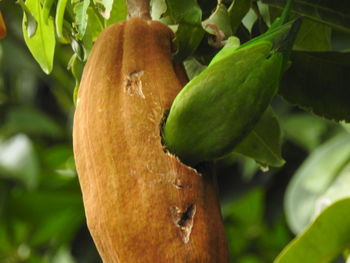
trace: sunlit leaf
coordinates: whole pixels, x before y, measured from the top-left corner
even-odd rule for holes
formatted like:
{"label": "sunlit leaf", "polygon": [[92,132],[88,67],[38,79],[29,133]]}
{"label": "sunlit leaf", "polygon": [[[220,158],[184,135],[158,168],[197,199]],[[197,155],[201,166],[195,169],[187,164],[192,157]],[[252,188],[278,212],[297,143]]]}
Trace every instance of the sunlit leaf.
{"label": "sunlit leaf", "polygon": [[300,233],[307,227],[312,220],[316,210],[317,210],[317,199],[320,198],[335,181],[339,173],[350,160],[350,135],[346,133],[334,138],[314,150],[307,160],[302,164],[294,175],[288,186],[285,198],[285,211],[289,225],[294,233]]}
{"label": "sunlit leaf", "polygon": [[64,15],[66,11],[67,0],[58,0],[57,5],[55,19],[56,32],[58,40],[62,43],[65,44],[70,43],[70,41],[64,34],[64,30],[63,26],[64,22]]}
{"label": "sunlit leaf", "polygon": [[109,19],[106,21],[106,25],[109,25],[121,21],[125,20],[127,16],[127,12],[126,1],[124,0],[114,0],[113,3],[112,9],[111,10]]}
{"label": "sunlit leaf", "polygon": [[294,263],[298,262],[317,263],[327,263],[329,262],[345,250],[349,248],[350,238],[350,198],[342,199],[334,203],[325,209],[309,227],[299,236],[292,241],[280,254],[273,263]]}
{"label": "sunlit leaf", "polygon": [[77,29],[77,33],[76,37],[81,40],[84,37],[86,30],[88,22],[88,17],[87,10],[90,4],[90,0],[84,0],[75,4],[73,10],[75,17],[75,25]]}
{"label": "sunlit leaf", "polygon": [[[111,12],[113,5],[113,0],[92,0],[99,9],[101,15],[107,20],[110,18]],[[118,2],[120,3],[121,2],[117,0],[117,2]],[[122,10],[121,8],[120,11]]]}
{"label": "sunlit leaf", "polygon": [[38,24],[34,36],[28,36],[27,28],[27,24],[30,21],[26,13],[24,13],[23,22],[22,28],[25,41],[30,51],[35,59],[39,64],[44,72],[48,74],[52,71],[55,46],[55,39],[53,19],[49,17],[47,25],[43,20],[42,15],[43,11],[40,5],[40,1],[34,0],[27,0],[25,4],[28,9],[34,17]]}

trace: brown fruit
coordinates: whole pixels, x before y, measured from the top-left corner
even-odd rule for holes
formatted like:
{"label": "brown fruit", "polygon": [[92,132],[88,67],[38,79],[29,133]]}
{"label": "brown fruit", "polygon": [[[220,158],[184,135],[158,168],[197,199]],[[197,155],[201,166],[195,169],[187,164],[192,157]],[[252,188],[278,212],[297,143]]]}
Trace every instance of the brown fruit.
{"label": "brown fruit", "polygon": [[78,96],[74,122],[74,151],[77,169],[82,190],[88,226],[101,256],[105,262],[136,263],[140,262],[181,263],[191,262],[206,263],[228,263],[228,253],[225,235],[214,183],[210,175],[203,175],[179,162],[177,158],[165,152],[161,144],[160,127],[164,113],[169,107],[182,86],[175,72],[171,57],[171,42],[173,35],[170,29],[161,23],[137,18],[113,25],[103,31],[95,44],[85,67]]}

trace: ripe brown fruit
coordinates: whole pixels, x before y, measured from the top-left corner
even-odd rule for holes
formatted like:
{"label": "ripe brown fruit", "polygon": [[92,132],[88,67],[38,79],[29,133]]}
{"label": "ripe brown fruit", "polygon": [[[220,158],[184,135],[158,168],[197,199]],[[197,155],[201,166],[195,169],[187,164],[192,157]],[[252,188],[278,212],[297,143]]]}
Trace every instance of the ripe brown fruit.
{"label": "ripe brown fruit", "polygon": [[161,23],[138,18],[133,19],[113,25],[104,30],[96,42],[85,67],[77,101],[74,123],[74,151],[77,169],[82,190],[88,226],[101,256],[104,262],[141,263],[228,263],[227,245],[214,182],[210,175],[199,174],[193,169],[179,162],[177,158],[165,152],[161,142],[160,127],[164,114],[183,85],[177,76],[171,58],[171,42],[173,35],[170,29]]}

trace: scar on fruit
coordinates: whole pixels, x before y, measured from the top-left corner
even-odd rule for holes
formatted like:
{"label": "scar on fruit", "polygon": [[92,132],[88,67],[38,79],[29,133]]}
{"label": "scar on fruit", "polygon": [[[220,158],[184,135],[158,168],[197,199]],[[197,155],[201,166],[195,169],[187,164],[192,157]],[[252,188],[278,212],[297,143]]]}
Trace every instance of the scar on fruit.
{"label": "scar on fruit", "polygon": [[142,70],[135,70],[128,74],[125,79],[125,91],[128,95],[132,96],[135,95],[135,94],[144,99],[145,97],[142,90],[142,83],[141,78],[144,73],[144,71]]}
{"label": "scar on fruit", "polygon": [[171,211],[174,224],[180,229],[180,232],[182,240],[185,244],[189,242],[193,226],[194,216],[196,212],[196,207],[194,204],[190,204],[187,208],[183,210],[176,206],[171,207]]}

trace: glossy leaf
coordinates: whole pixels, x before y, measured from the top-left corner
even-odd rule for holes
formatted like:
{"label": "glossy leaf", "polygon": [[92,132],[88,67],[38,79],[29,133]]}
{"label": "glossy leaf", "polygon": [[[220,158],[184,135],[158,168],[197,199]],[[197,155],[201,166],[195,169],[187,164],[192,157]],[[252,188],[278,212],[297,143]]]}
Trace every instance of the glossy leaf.
{"label": "glossy leaf", "polygon": [[316,52],[296,51],[291,54],[292,65],[284,75],[279,93],[288,101],[321,116],[339,121],[341,120],[350,121],[350,105],[349,101],[350,95],[349,82],[350,84],[350,52]]}
{"label": "glossy leaf", "polygon": [[346,133],[338,136],[332,139],[315,150],[311,154],[306,161],[302,164],[294,175],[288,186],[285,197],[285,210],[288,222],[293,232],[297,234],[303,231],[310,223],[317,207],[316,201],[332,184],[336,179],[339,173],[350,160],[350,135]]}
{"label": "glossy leaf", "polygon": [[44,21],[42,17],[42,13],[43,11],[40,5],[40,1],[34,0],[27,0],[25,4],[28,9],[33,15],[38,24],[35,33],[32,37],[28,36],[27,27],[26,25],[29,21],[26,13],[24,13],[23,22],[23,33],[25,41],[30,51],[35,59],[39,64],[44,72],[48,74],[52,71],[55,46],[55,40],[54,27],[52,18],[49,18],[47,25]]}
{"label": "glossy leaf", "polygon": [[350,238],[350,198],[342,199],[334,203],[325,209],[309,227],[299,236],[292,241],[280,254],[273,263],[294,263],[298,262],[317,263],[327,263],[329,262],[345,250],[349,248]]}

